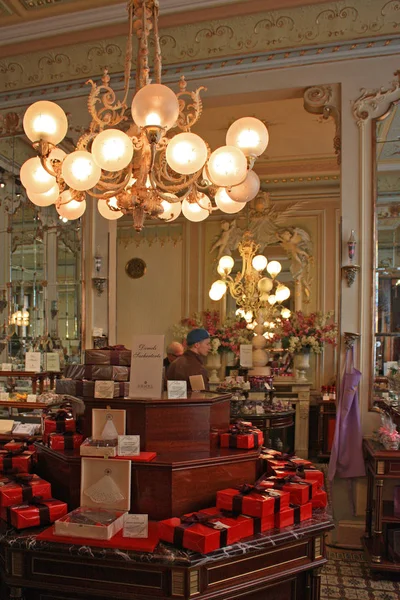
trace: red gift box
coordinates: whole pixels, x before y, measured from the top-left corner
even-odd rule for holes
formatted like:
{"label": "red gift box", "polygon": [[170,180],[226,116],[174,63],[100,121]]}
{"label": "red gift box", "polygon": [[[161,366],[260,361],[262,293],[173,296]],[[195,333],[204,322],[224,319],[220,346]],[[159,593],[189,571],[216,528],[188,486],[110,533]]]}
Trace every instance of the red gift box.
{"label": "red gift box", "polygon": [[289,507],[285,509],[285,510],[275,514],[275,527],[279,529],[290,526],[294,524],[294,509]]}
{"label": "red gift box", "polygon": [[76,432],[76,423],[71,412],[67,409],[60,409],[55,413],[46,415],[44,419],[44,424],[43,431],[46,436],[52,433],[62,433],[68,431]]}
{"label": "red gift box", "polygon": [[22,449],[14,452],[0,452],[0,471],[7,473],[11,471],[15,473],[29,473],[32,468],[32,459],[33,453],[30,451],[26,451]]}
{"label": "red gift box", "polygon": [[17,529],[21,529],[39,526],[49,525],[68,513],[68,508],[66,503],[52,498],[48,499],[35,499],[28,504],[18,504],[1,510],[2,518],[6,517],[7,522]]}
{"label": "red gift box", "polygon": [[25,445],[24,442],[16,441],[10,441],[3,446],[3,449],[9,451],[15,451],[23,449]]}
{"label": "red gift box", "polygon": [[327,493],[319,488],[314,494],[312,500],[312,507],[315,508],[325,508],[327,505]]}
{"label": "red gift box", "polygon": [[39,496],[45,499],[51,497],[51,484],[36,475],[25,475],[21,474],[12,476],[0,483],[0,507],[8,507],[17,504],[31,501],[35,496]]}
{"label": "red gift box", "polygon": [[139,455],[131,456],[117,456],[113,457],[113,460],[117,459],[124,460],[129,460],[133,462],[151,462],[158,455],[154,452],[140,452],[140,454]]}
{"label": "red gift box", "polygon": [[243,538],[250,537],[255,533],[254,528],[254,521],[260,521],[260,528],[261,526],[261,519],[254,519],[241,515],[236,517],[232,514],[225,514],[220,512],[216,506],[208,509],[203,509],[199,512],[207,515],[214,516],[218,522],[220,522],[228,527],[227,540],[227,546]]}
{"label": "red gift box", "polygon": [[298,505],[304,504],[310,501],[317,490],[317,482],[307,482],[301,480],[295,476],[290,477],[280,479],[277,477],[272,477],[261,482],[261,486],[268,488],[278,489],[289,493],[291,503]]}
{"label": "red gift box", "polygon": [[233,543],[244,537],[248,537],[253,527],[252,523],[244,518],[236,520],[223,517],[215,513],[213,509],[209,509],[213,514],[208,514],[204,511],[190,514],[180,518],[173,518],[164,520],[159,522],[159,536],[161,540],[169,542],[179,547],[181,547],[205,554],[217,549]]}
{"label": "red gift box", "polygon": [[299,477],[303,478],[307,481],[317,482],[319,488],[324,486],[324,476],[323,472],[317,469],[313,468],[304,468],[300,467],[296,472]]}
{"label": "red gift box", "polygon": [[72,450],[80,447],[83,441],[83,435],[76,433],[67,431],[62,434],[56,433],[51,433],[48,437],[48,441],[49,447],[55,450]]}
{"label": "red gift box", "polygon": [[229,488],[217,492],[217,509],[230,511],[237,515],[242,514],[259,518],[263,518],[280,510],[282,505],[284,506],[289,504],[289,495],[284,494],[269,494],[268,489],[258,492],[254,486],[243,486],[238,489]]}
{"label": "red gift box", "polygon": [[258,448],[264,442],[263,433],[254,427],[249,430],[232,430],[228,433],[221,433],[219,437],[220,439],[220,446],[223,448],[234,448],[247,449]]}
{"label": "red gift box", "polygon": [[308,503],[301,505],[290,504],[290,508],[294,509],[294,524],[297,524],[301,522],[312,518],[312,502],[308,502]]}

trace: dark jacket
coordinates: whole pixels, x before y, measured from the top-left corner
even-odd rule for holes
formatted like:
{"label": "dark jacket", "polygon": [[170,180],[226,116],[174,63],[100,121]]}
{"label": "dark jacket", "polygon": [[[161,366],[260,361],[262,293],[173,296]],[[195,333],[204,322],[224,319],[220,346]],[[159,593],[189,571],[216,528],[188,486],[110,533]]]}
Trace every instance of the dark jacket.
{"label": "dark jacket", "polygon": [[195,375],[202,375],[204,381],[205,389],[208,391],[209,387],[207,371],[203,363],[202,357],[188,349],[184,353],[184,354],[172,362],[168,368],[166,375],[167,380],[175,380],[186,381],[188,386],[188,390],[191,390],[189,377]]}

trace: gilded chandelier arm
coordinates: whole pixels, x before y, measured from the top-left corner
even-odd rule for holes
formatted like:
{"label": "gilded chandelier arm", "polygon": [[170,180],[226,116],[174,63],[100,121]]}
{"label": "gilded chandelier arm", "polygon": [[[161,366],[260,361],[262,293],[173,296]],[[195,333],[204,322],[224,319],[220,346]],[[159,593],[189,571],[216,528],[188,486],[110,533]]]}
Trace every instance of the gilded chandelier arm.
{"label": "gilded chandelier arm", "polygon": [[[207,88],[203,86],[199,87],[196,91],[192,92],[187,90],[187,84],[184,76],[181,76],[179,84],[180,90],[176,95],[179,102],[179,116],[176,125],[179,128],[184,131],[190,131],[191,127],[198,121],[202,113],[203,106],[200,94],[203,90],[206,92]],[[187,101],[184,97],[188,97]]]}

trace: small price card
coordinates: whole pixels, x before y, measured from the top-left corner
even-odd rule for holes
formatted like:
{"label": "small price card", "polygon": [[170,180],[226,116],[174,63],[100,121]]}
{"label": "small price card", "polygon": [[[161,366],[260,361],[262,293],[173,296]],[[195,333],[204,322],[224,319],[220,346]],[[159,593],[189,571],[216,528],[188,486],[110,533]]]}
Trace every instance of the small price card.
{"label": "small price card", "polygon": [[27,402],[32,403],[36,403],[37,399],[37,396],[34,394],[28,394],[27,397]]}
{"label": "small price card", "polygon": [[2,363],[1,367],[2,371],[12,371],[12,363]]}
{"label": "small price card", "polygon": [[0,401],[8,401],[9,399],[9,393],[7,392],[2,391],[1,393],[0,391]]}
{"label": "small price card", "polygon": [[253,349],[252,345],[245,344],[241,344],[240,347],[240,365],[243,367],[252,367],[253,365],[252,350]]}
{"label": "small price card", "polygon": [[123,532],[123,537],[136,538],[148,538],[148,514],[126,514],[124,519]]}
{"label": "small price card", "polygon": [[168,399],[187,399],[187,381],[177,381],[171,380],[167,382]]}
{"label": "small price card", "polygon": [[140,454],[140,436],[136,435],[118,435],[118,447],[117,452],[118,456],[136,456]]}
{"label": "small price card", "polygon": [[39,352],[26,352],[25,357],[25,371],[32,372],[36,372],[34,373],[40,372],[41,368],[41,353]]}
{"label": "small price card", "polygon": [[46,353],[46,370],[49,372],[59,372],[60,370],[60,357],[58,353],[54,352],[52,353]]}

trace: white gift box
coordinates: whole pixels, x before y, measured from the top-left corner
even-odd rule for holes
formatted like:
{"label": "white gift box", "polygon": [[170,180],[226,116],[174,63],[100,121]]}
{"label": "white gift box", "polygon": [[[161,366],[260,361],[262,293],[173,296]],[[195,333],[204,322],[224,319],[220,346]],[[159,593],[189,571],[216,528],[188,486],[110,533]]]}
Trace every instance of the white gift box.
{"label": "white gift box", "polygon": [[109,457],[115,457],[117,454],[117,440],[107,440],[108,444],[104,445],[107,441],[91,438],[86,438],[80,447],[80,456],[89,456],[106,458]]}
{"label": "white gift box", "polygon": [[[124,526],[124,517],[130,507],[131,485],[131,461],[122,461],[109,459],[83,458],[81,473],[81,493],[80,497],[81,507],[71,512],[55,522],[54,529],[55,535],[107,540],[113,537]],[[107,524],[101,524],[103,520],[107,520]],[[78,522],[70,522],[74,519]]]}
{"label": "white gift box", "polygon": [[105,439],[103,435],[104,429],[108,421],[112,421],[117,434],[114,439],[118,439],[118,435],[125,435],[126,411],[122,409],[92,409],[92,438],[97,439]]}

